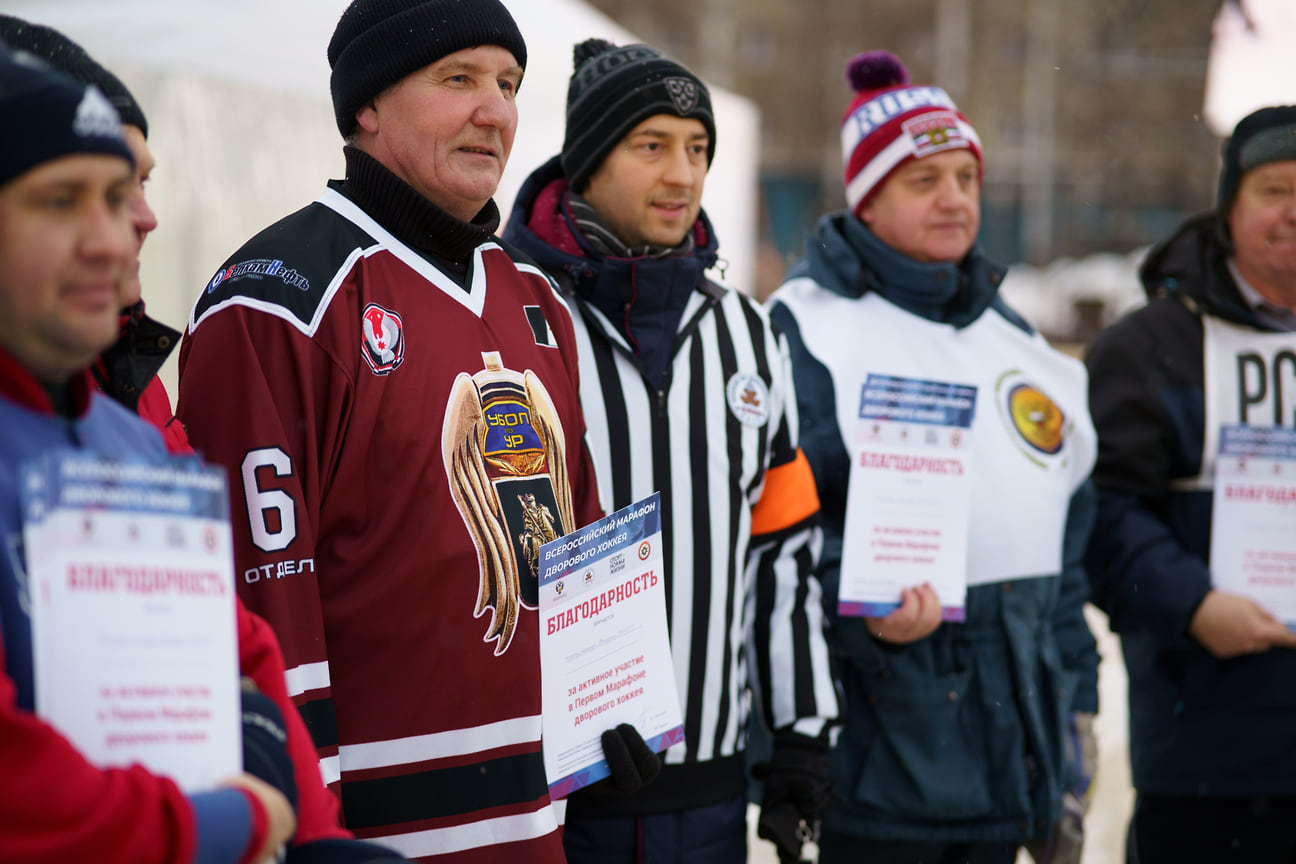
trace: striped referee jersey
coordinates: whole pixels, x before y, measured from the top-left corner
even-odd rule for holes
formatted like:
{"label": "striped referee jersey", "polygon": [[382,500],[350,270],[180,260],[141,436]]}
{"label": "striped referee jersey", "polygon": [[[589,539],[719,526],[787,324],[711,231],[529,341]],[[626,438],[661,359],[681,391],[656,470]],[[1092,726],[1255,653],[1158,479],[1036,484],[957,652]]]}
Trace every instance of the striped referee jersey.
{"label": "striped referee jersey", "polygon": [[837,711],[823,635],[819,585],[812,573],[821,541],[813,477],[796,441],[796,403],[786,346],[772,328],[764,309],[744,295],[706,281],[688,299],[664,385],[656,389],[642,375],[630,345],[598,308],[571,293],[581,380],[581,398],[602,499],[611,511],[662,492],[667,612],[673,657],[685,724],[684,741],[666,753],[664,774],[629,800],[609,798],[574,800],[571,814],[700,806],[743,794],[742,750],[751,689],[769,727],[820,736]]}

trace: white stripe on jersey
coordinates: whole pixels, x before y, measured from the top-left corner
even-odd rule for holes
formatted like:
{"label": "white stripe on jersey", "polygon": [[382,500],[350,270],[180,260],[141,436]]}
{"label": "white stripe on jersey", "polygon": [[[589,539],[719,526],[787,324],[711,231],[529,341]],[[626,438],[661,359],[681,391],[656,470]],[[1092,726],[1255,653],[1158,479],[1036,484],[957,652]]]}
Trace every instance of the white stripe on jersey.
{"label": "white stripe on jersey", "polygon": [[385,845],[410,858],[448,854],[476,848],[537,838],[558,830],[553,806],[546,804],[535,812],[482,820],[468,824],[371,838],[375,842]]}
{"label": "white stripe on jersey", "polygon": [[531,715],[474,727],[395,739],[339,746],[340,770],[347,772],[364,770],[461,756],[541,740],[541,716]]}
{"label": "white stripe on jersey", "polygon": [[331,756],[319,759],[321,777],[325,785],[334,783],[340,781],[340,764],[338,756]]}
{"label": "white stripe on jersey", "polygon": [[328,661],[304,664],[292,668],[285,671],[285,680],[289,697],[294,697],[309,691],[330,688],[331,682]]}

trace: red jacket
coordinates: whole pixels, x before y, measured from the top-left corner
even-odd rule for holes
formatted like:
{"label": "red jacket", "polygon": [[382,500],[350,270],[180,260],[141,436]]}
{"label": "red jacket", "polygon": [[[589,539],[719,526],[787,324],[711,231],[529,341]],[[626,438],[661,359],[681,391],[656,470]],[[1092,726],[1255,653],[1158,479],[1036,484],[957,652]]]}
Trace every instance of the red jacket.
{"label": "red jacket", "polygon": [[[294,774],[299,796],[296,844],[327,838],[346,838],[352,835],[340,826],[337,799],[322,785],[313,744],[298,711],[285,690],[283,658],[272,630],[260,619],[238,604],[240,663],[242,673],[250,678],[283,712],[289,738],[288,749],[294,765]],[[121,337],[98,359],[93,370],[97,387],[159,430],[169,453],[182,455],[194,453],[182,424],[174,415],[170,399],[156,371],[179,342],[180,333],[146,316],[142,301],[122,316]]]}

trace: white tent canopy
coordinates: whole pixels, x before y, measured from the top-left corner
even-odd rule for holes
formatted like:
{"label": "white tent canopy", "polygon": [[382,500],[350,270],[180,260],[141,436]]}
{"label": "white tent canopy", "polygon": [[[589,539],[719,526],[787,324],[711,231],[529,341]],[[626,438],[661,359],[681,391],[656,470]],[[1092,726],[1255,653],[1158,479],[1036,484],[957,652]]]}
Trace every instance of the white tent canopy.
{"label": "white tent canopy", "polygon": [[[161,225],[143,249],[143,285],[152,315],[181,327],[198,292],[225,258],[256,231],[319,196],[326,179],[342,177],[341,141],[332,116],[326,47],[346,0],[0,0],[0,11],[59,29],[81,44],[129,85],[150,119],[150,145],[159,164],[148,193]],[[519,132],[496,199],[506,217],[525,176],[561,149],[566,93],[573,43],[595,35],[622,44],[636,39],[605,16],[577,0],[505,0],[528,44],[528,65],[519,96]],[[748,291],[754,285],[759,115],[752,102],[712,87],[718,143],[703,202],[720,238],[725,283]],[[174,357],[163,374],[169,389],[174,385]]]}
{"label": "white tent canopy", "polygon": [[1296,52],[1296,3],[1291,0],[1239,0],[1222,6],[1213,26],[1206,83],[1204,114],[1210,129],[1221,137],[1228,137],[1237,122],[1256,109],[1267,106],[1296,104],[1296,76],[1293,72],[1293,56]]}

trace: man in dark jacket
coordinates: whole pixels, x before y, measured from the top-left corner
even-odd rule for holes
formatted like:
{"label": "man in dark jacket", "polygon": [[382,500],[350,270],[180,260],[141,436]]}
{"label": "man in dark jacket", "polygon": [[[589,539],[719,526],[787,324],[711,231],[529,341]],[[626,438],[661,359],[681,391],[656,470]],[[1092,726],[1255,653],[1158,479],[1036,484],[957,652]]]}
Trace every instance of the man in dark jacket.
{"label": "man in dark jacket", "polygon": [[[1087,557],[1095,598],[1121,636],[1130,682],[1131,762],[1138,798],[1129,834],[1129,860],[1146,864],[1183,861],[1296,861],[1296,835],[1289,829],[1296,812],[1296,653],[1296,636],[1256,602],[1213,587],[1208,555],[1218,434],[1223,424],[1290,425],[1293,417],[1283,404],[1284,360],[1296,346],[1296,107],[1263,108],[1240,121],[1226,145],[1216,211],[1192,219],[1150,253],[1140,272],[1150,302],[1101,334],[1089,352],[1091,410],[1100,439],[1095,477],[1100,493],[1099,516]],[[1239,378],[1254,360],[1269,374]]]}
{"label": "man in dark jacket", "polygon": [[[617,795],[592,787],[571,797],[563,845],[571,862],[745,862],[746,854],[744,758],[747,687],[753,688],[774,737],[759,830],[795,860],[802,845],[797,831],[811,830],[827,801],[827,732],[836,711],[812,565],[819,544],[818,505],[812,475],[796,444],[795,404],[784,342],[752,299],[708,280],[704,272],[716,263],[716,240],[700,202],[716,139],[709,92],[693,73],[645,45],[620,46],[593,38],[575,47],[563,153],[535,172],[525,184],[504,235],[557,279],[574,311],[582,399],[605,501],[617,509],[661,491],[671,645],[684,718],[685,741],[667,750],[660,778],[636,791],[655,769],[655,759],[634,727],[624,724],[603,737]],[[648,776],[621,753],[636,753]]]}
{"label": "man in dark jacket", "polygon": [[[854,94],[842,122],[847,210],[823,216],[807,243],[808,254],[771,299],[773,320],[790,342],[802,443],[822,497],[826,544],[817,569],[824,586],[830,641],[845,697],[846,721],[832,756],[838,792],[825,825],[820,862],[886,864],[1013,864],[1021,845],[1041,846],[1040,858],[1054,863],[1079,860],[1073,829],[1085,788],[1083,759],[1068,760],[1068,732],[1082,730],[1097,707],[1095,643],[1082,614],[1088,586],[1080,562],[1092,522],[1093,494],[1088,478],[1096,442],[1087,412],[1085,372],[1078,362],[1055,351],[997,293],[1004,271],[978,248],[982,151],[975,130],[941,89],[912,83],[902,62],[886,51],[855,56],[846,69]],[[961,567],[967,598],[922,584],[895,592],[891,611],[852,609],[849,582],[875,574],[867,565],[868,530],[853,530],[847,514],[869,506],[895,513],[895,529],[920,531],[905,519],[929,492],[880,493],[872,478],[857,471],[862,389],[874,374],[918,384],[975,388],[975,410],[965,439],[968,507],[942,514],[940,531],[966,530],[967,547],[945,572]],[[961,606],[961,620],[943,620],[943,606]]]}

